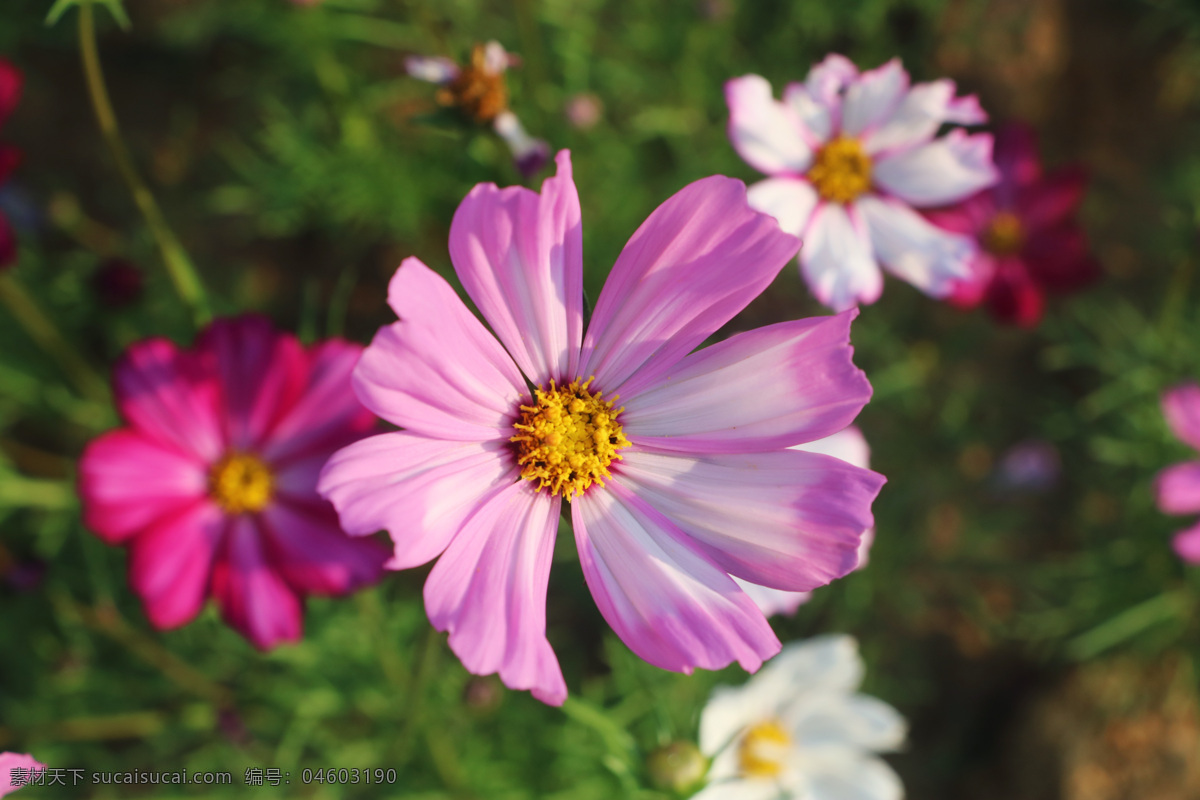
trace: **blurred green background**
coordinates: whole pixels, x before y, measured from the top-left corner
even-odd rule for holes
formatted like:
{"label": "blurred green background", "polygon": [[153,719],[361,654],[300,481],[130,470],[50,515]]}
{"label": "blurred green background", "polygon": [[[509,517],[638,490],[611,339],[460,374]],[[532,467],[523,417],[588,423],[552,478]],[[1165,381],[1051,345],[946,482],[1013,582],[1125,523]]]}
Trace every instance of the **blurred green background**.
{"label": "blurred green background", "polygon": [[[869,668],[865,690],[894,704],[913,724],[909,749],[888,759],[921,800],[1186,800],[1200,796],[1200,707],[1197,703],[1200,579],[1169,551],[1170,534],[1187,523],[1156,512],[1150,485],[1157,470],[1190,455],[1166,430],[1157,402],[1164,387],[1200,375],[1200,287],[1194,278],[1200,209],[1200,11],[1191,0],[675,0],[650,3],[627,0],[332,0],[307,8],[282,0],[126,0],[132,28],[122,32],[100,7],[100,47],[115,108],[135,159],[209,286],[220,314],[259,309],[306,339],[338,334],[363,342],[392,316],[384,304],[386,280],[408,254],[449,275],[446,241],[453,209],[475,182],[520,183],[505,145],[488,130],[446,122],[430,86],[404,75],[407,54],[467,56],[473,44],[495,38],[524,59],[508,76],[513,108],[531,133],[571,152],[584,215],[585,281],[593,298],[628,236],[661,201],[690,181],[716,172],[756,181],[725,139],[724,80],[754,71],[780,88],[833,50],[868,68],[899,55],[916,81],[948,76],[979,97],[995,123],[1022,118],[1038,128],[1047,164],[1083,163],[1093,177],[1082,217],[1107,276],[1090,292],[1052,304],[1038,330],[1001,329],[982,312],[960,313],[890,278],[882,299],[853,323],[856,358],[876,390],[859,423],[888,482],[875,505],[878,536],[869,567],[819,591],[793,618],[773,620],[783,640],[834,631],[857,635]],[[568,536],[561,538],[550,587],[549,630],[574,699],[564,712],[465,673],[424,617],[420,592],[426,569],[398,574],[345,601],[309,600],[304,642],[262,656],[209,611],[181,631],[155,633],[125,583],[125,555],[83,531],[73,488],[75,460],[85,442],[118,421],[107,401],[82,397],[10,316],[0,311],[0,748],[27,751],[53,766],[101,770],[217,770],[233,772],[233,786],[25,788],[21,797],[154,797],[667,798],[648,786],[645,754],[669,741],[694,739],[699,712],[713,684],[745,680],[741,670],[682,677],[641,664],[611,635],[588,595]],[[94,124],[78,60],[75,9],[47,27],[48,0],[6,0],[0,7],[0,53],[26,71],[25,98],[0,137],[22,148],[26,159],[0,200],[22,235],[16,278],[102,373],[131,341],[159,333],[187,343],[192,329]],[[728,330],[823,313],[791,267]],[[139,302],[113,310],[97,291],[97,269],[114,257],[140,267],[147,285]],[[395,768],[392,786],[301,785],[304,768]],[[1006,457],[1020,444],[1061,467],[1035,486],[1015,478]],[[290,786],[245,788],[248,766],[290,771]],[[572,124],[565,110],[583,96],[599,113],[593,125]]]}

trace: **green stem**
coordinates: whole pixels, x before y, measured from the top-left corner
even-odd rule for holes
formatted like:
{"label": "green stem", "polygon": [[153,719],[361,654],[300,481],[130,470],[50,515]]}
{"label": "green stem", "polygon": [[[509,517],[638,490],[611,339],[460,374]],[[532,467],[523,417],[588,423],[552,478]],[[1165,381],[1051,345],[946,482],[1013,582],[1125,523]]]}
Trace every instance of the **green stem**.
{"label": "green stem", "polygon": [[107,403],[109,398],[106,382],[98,376],[66,339],[50,319],[43,313],[34,300],[21,286],[13,275],[0,275],[0,300],[35,343],[53,359],[85,398]]}
{"label": "green stem", "polygon": [[199,328],[209,321],[211,314],[204,288],[186,252],[168,225],[153,195],[138,173],[119,131],[118,124],[105,85],[96,42],[92,4],[85,3],[80,6],[79,27],[80,47],[84,72],[92,105],[102,134],[113,156],[120,174],[144,219],[159,249],[168,273],[177,293],[190,310],[195,323]]}

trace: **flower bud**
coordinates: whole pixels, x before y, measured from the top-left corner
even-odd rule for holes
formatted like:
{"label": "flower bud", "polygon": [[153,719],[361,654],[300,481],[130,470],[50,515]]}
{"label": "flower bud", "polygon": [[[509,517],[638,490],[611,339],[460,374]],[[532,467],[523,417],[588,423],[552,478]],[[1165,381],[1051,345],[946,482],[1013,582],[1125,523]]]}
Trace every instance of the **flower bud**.
{"label": "flower bud", "polygon": [[709,762],[694,743],[685,741],[675,741],[655,749],[648,755],[646,763],[648,776],[652,786],[658,790],[680,793],[686,793],[697,788],[707,773]]}

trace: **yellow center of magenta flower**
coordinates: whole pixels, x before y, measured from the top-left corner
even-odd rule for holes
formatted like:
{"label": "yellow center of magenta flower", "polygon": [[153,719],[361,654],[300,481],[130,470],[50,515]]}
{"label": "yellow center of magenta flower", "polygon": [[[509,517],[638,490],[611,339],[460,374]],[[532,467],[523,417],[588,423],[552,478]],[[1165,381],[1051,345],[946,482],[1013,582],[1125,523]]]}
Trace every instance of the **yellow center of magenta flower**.
{"label": "yellow center of magenta flower", "polygon": [[520,406],[521,416],[514,426],[516,433],[510,440],[518,445],[518,464],[522,467],[521,478],[538,483],[538,488],[569,498],[610,477],[609,466],[613,460],[621,460],[618,450],[630,445],[617,418],[623,408],[613,409],[617,396],[607,401],[601,399],[601,393],[588,392],[591,378],[581,384],[578,380],[559,388],[551,381],[549,389],[536,389],[534,404]]}
{"label": "yellow center of magenta flower", "polygon": [[1022,223],[1016,215],[1007,211],[1001,211],[993,217],[986,230],[983,237],[983,243],[986,250],[995,255],[1006,256],[1018,253],[1024,244],[1025,236]]}
{"label": "yellow center of magenta flower", "polygon": [[244,453],[230,453],[214,464],[209,473],[209,494],[216,504],[228,514],[261,511],[269,502],[273,494],[274,478],[268,466],[256,456]]}
{"label": "yellow center of magenta flower", "polygon": [[818,150],[813,165],[806,175],[821,197],[830,202],[849,203],[871,187],[871,162],[858,140],[839,136],[828,142]]}
{"label": "yellow center of magenta flower", "polygon": [[783,762],[792,743],[790,737],[777,720],[769,720],[751,727],[743,737],[738,747],[739,769],[742,776],[750,778],[774,778],[779,776],[783,769]]}

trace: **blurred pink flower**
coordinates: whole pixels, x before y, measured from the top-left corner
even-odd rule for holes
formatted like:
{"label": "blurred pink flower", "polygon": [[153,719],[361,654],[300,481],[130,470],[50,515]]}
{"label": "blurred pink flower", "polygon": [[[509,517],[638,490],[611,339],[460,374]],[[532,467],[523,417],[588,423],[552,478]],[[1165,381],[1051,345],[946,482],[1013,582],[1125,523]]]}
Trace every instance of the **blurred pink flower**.
{"label": "blurred pink flower", "polygon": [[879,265],[929,295],[942,298],[951,292],[955,280],[967,276],[975,247],[971,240],[937,229],[914,210],[958,201],[995,182],[997,175],[991,159],[992,137],[986,134],[969,135],[960,128],[935,139],[938,129],[945,123],[972,125],[987,121],[974,95],[955,98],[955,83],[947,79],[913,85],[897,58],[863,74],[845,57],[833,54],[811,69],[804,83],[789,83],[780,102],[774,99],[770,84],[761,76],[749,75],[726,82],[725,93],[730,112],[729,135],[735,149],[750,165],[771,177],[749,188],[750,205],[775,216],[784,230],[805,239],[799,256],[802,275],[818,300],[836,310],[877,301],[884,283]]}
{"label": "blurred pink flower", "polygon": [[350,392],[350,375],[362,348],[335,338],[305,349],[293,335],[276,332],[266,318],[250,315],[213,322],[187,351],[160,337],[132,345],[115,369],[114,386],[118,408],[129,425],[92,440],[81,458],[79,487],[85,524],[108,543],[129,546],[130,587],[142,598],[149,620],[160,629],[179,627],[195,617],[209,594],[215,599],[225,620],[261,649],[301,638],[304,594],[340,595],[376,580],[381,575],[387,551],[372,541],[351,539],[339,529],[335,510],[315,493],[318,474],[329,454],[371,432],[376,420]]}
{"label": "blurred pink flower", "polygon": [[781,648],[764,616],[729,576],[792,591],[807,591],[850,572],[883,477],[830,457],[787,449],[845,428],[868,400],[871,386],[851,361],[849,330],[854,313],[782,323],[743,333],[688,355],[759,294],[794,254],[800,242],[748,206],[743,183],[717,175],[692,183],[662,204],[631,237],[601,292],[586,334],[583,329],[581,213],[567,151],[539,194],[520,187],[475,186],[456,212],[450,231],[450,256],[459,279],[496,336],[479,322],[446,281],[413,257],[404,261],[390,283],[388,301],[400,320],[380,330],[354,371],[353,386],[366,407],[405,430],[369,438],[332,456],[318,488],[338,509],[344,529],[355,535],[388,529],[396,546],[391,568],[412,568],[440,556],[425,585],[426,612],[471,673],[498,673],[506,684],[554,705],[564,702],[567,687],[546,635],[546,591],[562,501],[567,498],[584,576],[604,618],[636,655],[665,670],[720,669],[735,660],[751,672]]}
{"label": "blurred pink flower", "polygon": [[599,123],[603,115],[603,104],[599,97],[592,92],[577,93],[569,98],[564,108],[564,113],[569,124],[573,127],[580,130],[589,130]]}
{"label": "blurred pink flower", "polygon": [[[1192,514],[1200,512],[1200,460],[1193,460],[1171,466],[1161,471],[1156,479],[1155,487],[1159,509],[1166,514]],[[1162,409],[1168,425],[1176,437],[1193,448],[1200,451],[1200,384],[1189,382],[1168,391],[1162,396]],[[1200,523],[1180,532],[1174,537],[1173,546],[1179,557],[1193,564],[1200,564]]]}
{"label": "blurred pink flower", "polygon": [[1035,133],[1026,125],[1014,123],[1005,126],[996,136],[995,160],[1000,173],[1000,182],[953,207],[925,212],[928,218],[943,229],[975,238],[980,246],[969,276],[955,283],[950,302],[967,309],[985,302],[995,319],[1028,327],[1041,321],[1045,293],[1065,293],[1080,289],[1100,276],[1099,266],[1089,253],[1086,238],[1075,217],[1088,179],[1080,167],[1068,167],[1044,174],[1038,155]]}
{"label": "blurred pink flower", "polygon": [[31,783],[33,771],[45,770],[46,765],[36,761],[31,755],[12,752],[1,752],[0,757],[0,797],[6,796]]}
{"label": "blurred pink flower", "polygon": [[[23,85],[23,74],[10,62],[0,57],[0,127],[2,127],[15,108],[19,101]],[[9,266],[16,260],[16,239],[11,226],[4,214],[0,212],[0,271]],[[20,162],[20,153],[16,148],[0,143],[0,186],[4,183]]]}

